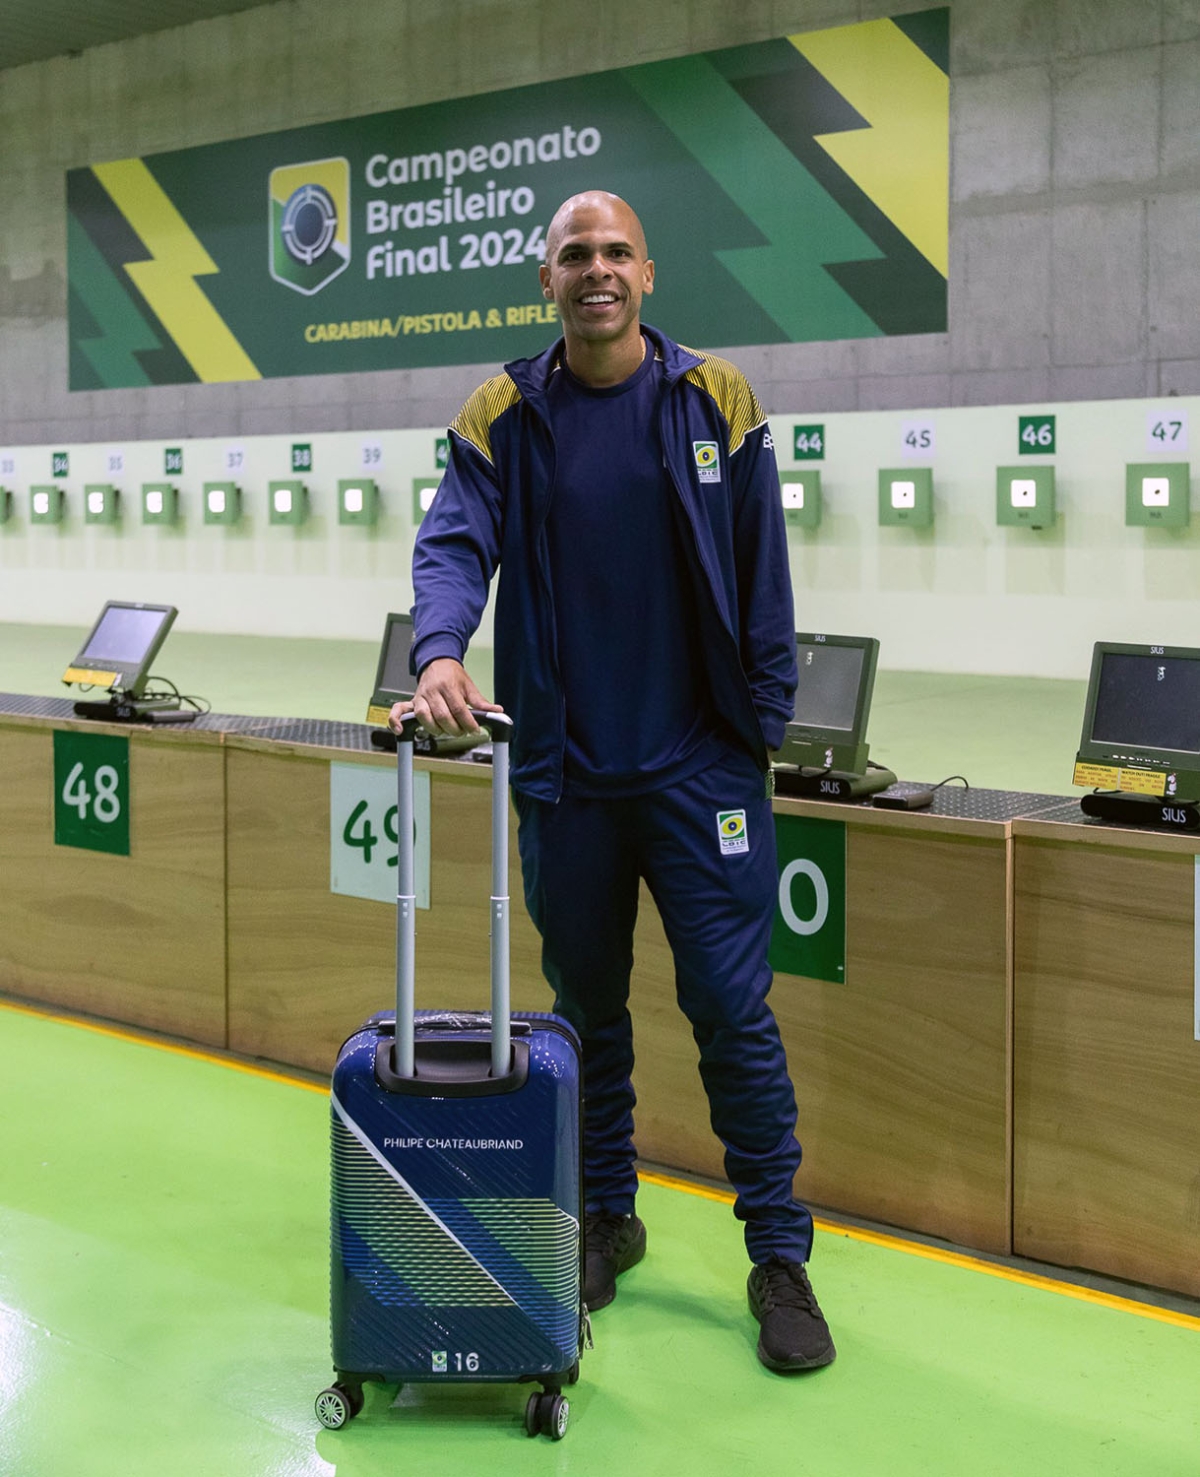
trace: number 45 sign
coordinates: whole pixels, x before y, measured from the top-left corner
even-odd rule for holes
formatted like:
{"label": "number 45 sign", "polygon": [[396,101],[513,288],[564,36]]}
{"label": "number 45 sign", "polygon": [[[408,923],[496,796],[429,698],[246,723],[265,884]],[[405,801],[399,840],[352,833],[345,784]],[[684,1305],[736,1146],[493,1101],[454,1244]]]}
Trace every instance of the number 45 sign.
{"label": "number 45 sign", "polygon": [[[330,763],[330,892],[395,904],[397,893],[397,778],[395,769],[369,765]],[[430,775],[426,772],[416,772],[414,802],[415,874],[416,907],[430,907]]]}
{"label": "number 45 sign", "polygon": [[130,852],[129,741],[124,736],[55,731],[53,737],[54,761],[54,844],[129,856]]}

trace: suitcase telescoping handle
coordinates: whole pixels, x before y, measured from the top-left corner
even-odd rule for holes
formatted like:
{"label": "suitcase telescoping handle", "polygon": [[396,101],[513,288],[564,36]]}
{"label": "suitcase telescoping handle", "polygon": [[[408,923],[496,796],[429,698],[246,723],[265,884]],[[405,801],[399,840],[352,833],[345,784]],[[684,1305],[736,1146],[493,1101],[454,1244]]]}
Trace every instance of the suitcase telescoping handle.
{"label": "suitcase telescoping handle", "polygon": [[[490,906],[491,1042],[491,1076],[498,1078],[507,1075],[511,1066],[508,862],[508,796],[509,746],[513,724],[508,715],[472,710],[474,720],[489,731],[493,746],[492,835],[492,881]],[[415,992],[415,906],[413,742],[418,725],[415,717],[409,714],[403,721],[397,742],[398,850],[397,899],[397,985],[394,1070],[398,1077],[415,1077],[414,1030]]]}

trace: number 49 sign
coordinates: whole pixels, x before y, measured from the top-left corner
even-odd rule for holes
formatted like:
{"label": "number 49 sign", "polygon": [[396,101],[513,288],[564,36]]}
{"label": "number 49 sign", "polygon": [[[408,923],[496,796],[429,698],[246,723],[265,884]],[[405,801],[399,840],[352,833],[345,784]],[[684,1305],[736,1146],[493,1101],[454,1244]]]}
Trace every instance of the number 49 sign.
{"label": "number 49 sign", "polygon": [[[397,892],[397,779],[395,769],[362,764],[330,764],[330,892],[395,904]],[[414,814],[416,907],[429,908],[430,844],[430,777],[426,771],[415,774]]]}
{"label": "number 49 sign", "polygon": [[53,736],[54,758],[54,839],[56,844],[126,856],[130,854],[129,741],[124,736],[55,731]]}

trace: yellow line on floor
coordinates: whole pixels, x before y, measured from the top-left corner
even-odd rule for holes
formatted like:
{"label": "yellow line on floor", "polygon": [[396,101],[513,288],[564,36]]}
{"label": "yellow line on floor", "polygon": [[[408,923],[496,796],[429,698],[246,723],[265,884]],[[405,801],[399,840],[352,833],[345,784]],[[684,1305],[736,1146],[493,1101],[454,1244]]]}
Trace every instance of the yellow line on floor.
{"label": "yellow line on floor", "polygon": [[[814,1225],[822,1231],[973,1271],[1152,1320],[1200,1331],[1200,1316],[1190,1315],[1066,1282],[908,1239],[814,1217]],[[658,1174],[638,1171],[641,1182],[730,1204],[735,1201],[733,1193]]]}
{"label": "yellow line on floor", "polygon": [[[817,1218],[813,1222],[821,1231],[935,1261],[1160,1322],[1200,1331],[1200,1317],[1117,1296],[912,1240]],[[45,1009],[0,1000],[0,1009],[72,1026],[129,1043],[146,1046],[323,1095],[329,1091],[326,1086],[204,1050],[184,1046]],[[640,1169],[640,1182],[731,1205],[736,1197],[731,1192]]]}
{"label": "yellow line on floor", "polygon": [[10,1011],[86,1030],[124,1042],[150,1047],[184,1057],[220,1066],[249,1075],[327,1095],[329,1086],[310,1082],[302,1078],[243,1062],[235,1058],[186,1046],[49,1010],[0,1000],[0,1008]]}

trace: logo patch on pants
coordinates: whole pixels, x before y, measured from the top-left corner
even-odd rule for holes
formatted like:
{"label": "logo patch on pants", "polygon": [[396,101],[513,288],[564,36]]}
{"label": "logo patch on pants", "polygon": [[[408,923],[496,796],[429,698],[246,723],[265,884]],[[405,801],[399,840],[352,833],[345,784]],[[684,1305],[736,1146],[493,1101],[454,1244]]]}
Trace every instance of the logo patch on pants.
{"label": "logo patch on pants", "polygon": [[745,809],[717,812],[717,822],[721,853],[726,855],[749,852],[749,844]]}

